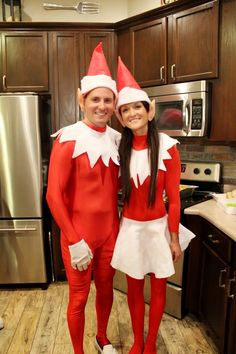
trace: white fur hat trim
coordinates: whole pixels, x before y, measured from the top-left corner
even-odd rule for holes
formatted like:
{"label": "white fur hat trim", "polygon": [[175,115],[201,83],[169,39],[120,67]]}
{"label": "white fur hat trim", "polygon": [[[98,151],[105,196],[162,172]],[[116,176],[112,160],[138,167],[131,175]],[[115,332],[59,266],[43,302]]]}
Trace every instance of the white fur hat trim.
{"label": "white fur hat trim", "polygon": [[145,101],[150,104],[151,102],[146,92],[140,89],[128,87],[125,87],[119,92],[118,97],[117,106],[116,104],[117,109],[121,106],[128,103],[140,101]]}
{"label": "white fur hat trim", "polygon": [[106,75],[102,74],[98,75],[84,76],[82,80],[81,81],[81,92],[83,95],[96,88],[103,87],[107,88],[112,90],[115,95],[116,96],[117,96],[117,92],[116,83],[112,78]]}

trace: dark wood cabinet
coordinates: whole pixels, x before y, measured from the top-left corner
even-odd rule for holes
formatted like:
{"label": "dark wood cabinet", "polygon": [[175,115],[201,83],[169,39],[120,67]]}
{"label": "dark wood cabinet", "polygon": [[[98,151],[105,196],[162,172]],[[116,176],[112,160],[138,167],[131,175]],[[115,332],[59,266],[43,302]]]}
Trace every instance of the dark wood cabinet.
{"label": "dark wood cabinet", "polygon": [[80,59],[81,55],[79,48],[81,39],[80,33],[68,32],[56,32],[50,33],[51,52],[50,71],[52,83],[53,103],[54,120],[53,121],[53,131],[60,129],[62,127],[75,123],[79,118],[79,107],[77,97],[77,91],[79,83],[81,63]]}
{"label": "dark wood cabinet", "polygon": [[131,36],[130,31],[129,29],[125,29],[117,32],[117,52],[120,57],[121,55],[122,60],[129,69],[130,67],[130,50]]}
{"label": "dark wood cabinet", "polygon": [[[134,26],[130,26],[130,58],[126,60],[129,64],[131,70],[139,84],[144,87],[172,83],[214,78],[218,77],[218,47],[219,25],[219,1],[211,1],[211,2],[190,8],[150,21]],[[122,30],[118,35],[118,54],[123,53],[128,41],[127,31]],[[128,53],[124,53],[126,58]]]}
{"label": "dark wood cabinet", "polygon": [[221,354],[236,354],[236,344],[235,340],[236,332],[236,266],[235,262],[236,248],[236,243],[216,227],[204,219],[198,216],[186,215],[187,227],[193,231],[198,236],[191,241],[188,267],[187,286],[187,302],[188,310],[198,315],[204,321],[208,324],[213,338]]}
{"label": "dark wood cabinet", "polygon": [[177,13],[172,15],[171,22],[169,28],[169,36],[170,40],[168,76],[169,82],[180,82],[216,78],[218,75],[218,44],[219,22],[219,5],[218,1],[213,1]]}
{"label": "dark wood cabinet", "polygon": [[35,32],[31,31],[27,32],[16,32],[2,32],[1,36],[2,46],[2,91],[6,92],[8,91],[12,92],[19,91],[48,91],[48,51],[47,32]]}
{"label": "dark wood cabinet", "polygon": [[112,74],[114,70],[114,36],[113,32],[92,32],[76,31],[74,32],[64,31],[54,32],[49,33],[50,51],[50,76],[53,100],[53,131],[60,129],[62,127],[72,124],[81,119],[77,91],[80,86],[80,79],[87,73],[92,53],[97,44],[102,41],[105,54]]}
{"label": "dark wood cabinet", "polygon": [[86,75],[94,48],[96,47],[99,42],[103,42],[103,50],[106,57],[111,74],[113,77],[115,70],[116,66],[116,62],[117,56],[116,58],[115,44],[114,33],[110,31],[110,32],[106,31],[98,32],[100,31],[92,32],[84,32],[83,35],[83,43],[81,47],[81,51],[84,55],[83,60],[83,68],[81,72],[82,76]]}
{"label": "dark wood cabinet", "polygon": [[232,354],[236,354],[236,339],[235,341],[236,335],[236,268],[234,268],[231,272],[230,274],[228,288],[228,313],[227,311],[228,322],[227,326],[226,331],[228,334],[227,341],[226,343],[227,353]]}
{"label": "dark wood cabinet", "polygon": [[220,21],[219,54],[220,70],[218,79],[213,81],[212,90],[212,120],[210,136],[210,141],[236,141],[236,101],[235,97],[236,87],[236,67],[235,63],[236,47],[235,35],[236,31],[236,1],[228,0],[221,3]]}
{"label": "dark wood cabinet", "polygon": [[66,280],[66,274],[64,264],[62,258],[60,240],[60,231],[57,225],[53,219],[52,222],[51,233],[52,253],[52,267],[53,277],[55,281],[62,281]]}
{"label": "dark wood cabinet", "polygon": [[230,268],[207,244],[203,243],[203,253],[202,276],[201,288],[200,303],[200,315],[206,320],[210,327],[214,335],[215,342],[221,353],[224,353],[225,339],[226,322],[227,310],[227,280],[229,276]]}
{"label": "dark wood cabinet", "polygon": [[131,36],[131,59],[130,68],[137,82],[142,86],[152,86],[166,83],[167,74],[166,70],[167,66],[167,18],[162,18],[130,28]]}

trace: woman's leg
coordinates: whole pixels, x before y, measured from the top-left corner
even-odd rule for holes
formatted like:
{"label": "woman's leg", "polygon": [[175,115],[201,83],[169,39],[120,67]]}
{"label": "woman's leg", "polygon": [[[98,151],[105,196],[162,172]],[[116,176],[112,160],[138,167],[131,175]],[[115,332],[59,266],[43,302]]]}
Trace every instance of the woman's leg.
{"label": "woman's leg", "polygon": [[143,349],[144,343],[144,321],[145,309],[143,289],[144,289],[144,279],[135,279],[127,276],[128,288],[128,304],[130,312],[134,339],[134,343],[129,353],[130,354],[141,354]]}
{"label": "woman's leg", "polygon": [[158,331],[163,314],[165,306],[166,298],[166,284],[167,280],[166,278],[160,279],[155,278],[154,274],[150,274],[151,284],[151,297],[149,313],[149,327],[148,334],[146,339],[145,348],[143,354],[156,354],[156,342]]}

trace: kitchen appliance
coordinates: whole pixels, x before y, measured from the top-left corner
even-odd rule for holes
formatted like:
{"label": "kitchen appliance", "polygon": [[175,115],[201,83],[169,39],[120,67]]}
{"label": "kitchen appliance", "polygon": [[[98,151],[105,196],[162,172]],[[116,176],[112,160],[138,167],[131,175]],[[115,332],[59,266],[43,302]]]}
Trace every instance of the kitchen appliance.
{"label": "kitchen appliance", "polygon": [[0,258],[1,262],[0,279],[0,284],[37,284],[47,284],[47,275],[45,253],[45,236],[43,212],[43,195],[46,183],[47,166],[50,149],[50,142],[49,123],[50,101],[48,96],[41,96],[31,93],[15,94],[0,94]]}
{"label": "kitchen appliance", "polygon": [[[189,185],[191,192],[190,194],[180,194],[181,202],[181,223],[186,227],[186,218],[184,212],[185,209],[191,206],[205,201],[212,198],[212,192],[219,193],[222,191],[221,177],[222,171],[222,167],[220,163],[206,162],[182,161],[181,166],[181,185]],[[177,318],[181,319],[186,314],[185,301],[187,268],[189,253],[187,247],[180,260],[175,265],[175,274],[168,279],[167,288],[167,298],[165,312]],[[197,186],[197,188],[192,189],[192,185]]]}
{"label": "kitchen appliance", "polygon": [[[221,174],[222,167],[219,163],[197,162],[186,161],[181,163],[181,184],[188,185],[190,186],[191,194],[186,193],[181,195],[181,223],[186,226],[185,221],[184,209],[212,198],[211,192],[215,192],[219,193],[222,191]],[[168,279],[167,288],[167,292],[165,312],[179,319],[182,319],[186,312],[185,303],[186,281],[188,257],[188,248],[187,248],[180,259],[175,265],[175,274]],[[125,275],[117,270],[114,279],[114,287],[119,290],[127,293],[127,287]],[[150,303],[150,293],[149,274],[145,278],[144,297],[146,302]],[[199,187],[193,189],[193,185]],[[167,209],[168,207],[168,201],[167,203]]]}
{"label": "kitchen appliance", "polygon": [[155,117],[157,125],[159,131],[167,134],[171,136],[186,137],[200,137],[207,136],[210,127],[211,105],[211,84],[205,80],[199,81],[166,85],[147,88],[144,88],[151,100],[155,98],[156,106],[156,112]]}

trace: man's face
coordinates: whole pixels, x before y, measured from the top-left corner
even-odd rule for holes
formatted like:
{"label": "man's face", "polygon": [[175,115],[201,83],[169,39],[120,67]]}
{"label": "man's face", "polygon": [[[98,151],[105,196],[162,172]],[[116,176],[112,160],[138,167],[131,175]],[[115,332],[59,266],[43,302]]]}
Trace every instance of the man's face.
{"label": "man's face", "polygon": [[114,93],[110,89],[106,88],[96,88],[89,92],[85,97],[80,97],[80,105],[81,109],[84,113],[84,121],[88,123],[92,123],[94,125],[98,127],[105,127],[112,115],[114,111],[115,107],[115,100]]}

